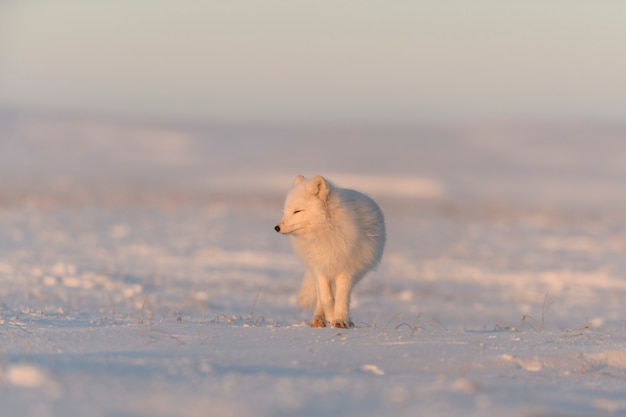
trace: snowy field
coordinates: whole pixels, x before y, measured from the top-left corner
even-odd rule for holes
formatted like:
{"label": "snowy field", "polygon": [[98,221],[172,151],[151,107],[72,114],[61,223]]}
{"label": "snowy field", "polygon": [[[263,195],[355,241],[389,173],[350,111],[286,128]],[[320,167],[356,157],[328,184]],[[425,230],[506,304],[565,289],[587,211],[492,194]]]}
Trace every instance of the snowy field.
{"label": "snowy field", "polygon": [[[597,126],[542,126],[490,125],[424,129],[391,129],[146,124],[4,113],[0,120],[0,416],[362,416],[626,416],[626,129]],[[272,231],[281,214],[283,198],[296,174],[323,174],[341,186],[361,189],[376,199],[387,217],[388,244],[380,267],[355,288],[351,312],[356,329],[312,329],[305,325],[310,313],[297,311],[295,296],[304,270],[291,250],[289,239]]]}

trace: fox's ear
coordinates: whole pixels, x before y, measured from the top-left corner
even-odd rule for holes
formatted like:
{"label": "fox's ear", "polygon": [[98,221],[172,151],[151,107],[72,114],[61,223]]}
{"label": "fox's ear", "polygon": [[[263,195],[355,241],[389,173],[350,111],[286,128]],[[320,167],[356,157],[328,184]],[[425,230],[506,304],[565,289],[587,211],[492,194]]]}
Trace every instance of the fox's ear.
{"label": "fox's ear", "polygon": [[307,179],[303,176],[301,175],[297,175],[295,179],[293,184],[294,186],[298,185],[306,180]]}
{"label": "fox's ear", "polygon": [[308,186],[311,194],[316,195],[323,201],[327,199],[330,188],[328,183],[324,177],[320,176],[315,176],[310,182]]}

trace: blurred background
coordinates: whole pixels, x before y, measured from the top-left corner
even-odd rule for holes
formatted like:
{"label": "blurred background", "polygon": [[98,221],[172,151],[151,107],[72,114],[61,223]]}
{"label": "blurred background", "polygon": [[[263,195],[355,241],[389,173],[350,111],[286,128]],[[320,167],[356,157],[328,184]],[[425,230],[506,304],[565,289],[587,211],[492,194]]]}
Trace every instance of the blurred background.
{"label": "blurred background", "polygon": [[501,119],[622,122],[626,105],[626,60],[622,59],[626,36],[626,3],[619,1],[550,0],[546,2],[456,1],[294,1],[158,1],[137,0],[109,2],[6,0],[0,4],[0,105],[5,108],[28,108],[128,116],[208,121],[434,123]]}
{"label": "blurred background", "polygon": [[[82,182],[209,187],[218,175],[230,178],[229,189],[249,181],[251,172],[264,184],[290,182],[291,174],[342,173],[409,178],[405,191],[412,195],[441,195],[443,190],[512,198],[510,181],[524,177],[522,199],[538,188],[546,199],[561,192],[578,199],[581,186],[595,197],[621,201],[620,185],[625,176],[626,61],[622,55],[626,40],[626,3],[619,1],[552,0],[543,2],[461,1],[249,1],[151,1],[5,0],[0,5],[0,174],[5,188],[18,182],[65,188]],[[428,191],[414,191],[425,184]]]}

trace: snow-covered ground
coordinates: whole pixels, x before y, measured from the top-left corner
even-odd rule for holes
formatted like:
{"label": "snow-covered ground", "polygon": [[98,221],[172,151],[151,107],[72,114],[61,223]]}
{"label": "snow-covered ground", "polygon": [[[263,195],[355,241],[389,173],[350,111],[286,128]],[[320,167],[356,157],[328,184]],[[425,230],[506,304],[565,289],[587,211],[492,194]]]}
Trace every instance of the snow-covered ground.
{"label": "snow-covered ground", "polygon": [[[201,126],[147,124],[5,113],[0,125],[0,415],[5,416],[417,416],[555,416],[626,415],[626,192],[626,129],[597,126],[544,126],[486,125],[451,128],[409,129],[341,127]],[[294,175],[324,174],[341,186],[358,188],[377,199],[387,218],[388,244],[382,264],[355,289],[351,311],[356,329],[311,329],[304,324],[309,314],[297,310],[295,296],[303,270],[285,237],[272,231]]]}

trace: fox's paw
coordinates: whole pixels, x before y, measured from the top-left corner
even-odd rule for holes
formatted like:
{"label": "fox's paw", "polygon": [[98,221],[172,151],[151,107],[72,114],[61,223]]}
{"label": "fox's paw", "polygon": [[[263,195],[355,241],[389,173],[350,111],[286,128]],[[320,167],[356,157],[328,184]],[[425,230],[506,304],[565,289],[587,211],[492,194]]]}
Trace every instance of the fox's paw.
{"label": "fox's paw", "polygon": [[354,323],[351,321],[340,320],[336,320],[332,322],[332,326],[336,328],[343,328],[348,329],[346,328],[354,327]]}
{"label": "fox's paw", "polygon": [[315,317],[311,320],[310,325],[310,327],[315,328],[319,328],[326,327],[326,324],[323,318],[319,317]]}

